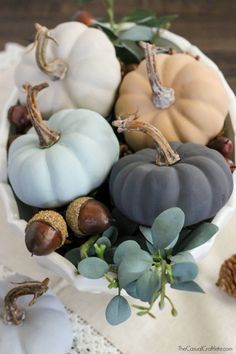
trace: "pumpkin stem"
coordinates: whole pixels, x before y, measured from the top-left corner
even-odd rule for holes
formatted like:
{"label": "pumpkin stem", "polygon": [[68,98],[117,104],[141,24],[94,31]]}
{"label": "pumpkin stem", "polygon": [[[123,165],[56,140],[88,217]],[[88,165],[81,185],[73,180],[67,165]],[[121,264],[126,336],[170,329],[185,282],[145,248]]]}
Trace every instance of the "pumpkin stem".
{"label": "pumpkin stem", "polygon": [[143,49],[144,47],[146,62],[146,67],[149,80],[153,94],[152,101],[156,108],[165,109],[175,102],[175,93],[174,89],[165,87],[161,85],[160,79],[158,75],[156,64],[155,55],[161,53],[170,53],[170,50],[168,49],[157,47],[155,45],[141,41],[140,44]]}
{"label": "pumpkin stem", "polygon": [[16,302],[19,297],[27,295],[33,295],[33,298],[28,305],[30,306],[34,304],[40,296],[41,296],[48,290],[49,278],[45,278],[42,282],[36,281],[27,281],[19,283],[14,283],[19,285],[9,291],[4,298],[4,302],[2,316],[4,323],[11,325],[19,325],[24,322],[25,316],[25,311],[17,306]]}
{"label": "pumpkin stem", "polygon": [[32,124],[34,127],[39,138],[40,146],[42,148],[46,148],[51,146],[56,143],[59,139],[60,138],[60,134],[50,129],[49,128],[43,120],[39,109],[37,103],[37,96],[38,92],[49,86],[47,83],[43,83],[38,85],[32,86],[28,83],[24,83],[23,88],[27,95],[27,108]]}
{"label": "pumpkin stem", "polygon": [[36,47],[35,54],[36,61],[38,66],[40,70],[46,74],[53,80],[62,80],[67,72],[68,68],[65,62],[61,59],[57,58],[51,61],[47,62],[46,53],[47,45],[49,40],[53,41],[56,45],[58,45],[57,41],[52,37],[50,36],[48,28],[37,23],[35,23],[36,34],[35,37],[35,41],[34,43]]}
{"label": "pumpkin stem", "polygon": [[163,135],[157,128],[150,124],[142,121],[138,121],[137,118],[138,118],[137,114],[134,114],[124,119],[118,116],[116,120],[112,122],[112,126],[118,127],[118,132],[133,131],[137,131],[142,132],[149,135],[154,141],[156,145],[157,153],[156,160],[156,164],[161,166],[164,165],[166,166],[174,164],[180,160],[179,156],[171,147],[166,139]]}

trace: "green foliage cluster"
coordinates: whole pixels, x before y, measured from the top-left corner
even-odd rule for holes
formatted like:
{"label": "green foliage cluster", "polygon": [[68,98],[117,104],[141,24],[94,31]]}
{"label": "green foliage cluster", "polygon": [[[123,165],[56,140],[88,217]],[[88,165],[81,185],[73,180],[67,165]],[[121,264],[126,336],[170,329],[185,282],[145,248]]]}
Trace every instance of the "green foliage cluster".
{"label": "green foliage cluster", "polygon": [[[141,8],[136,9],[129,14],[123,17],[119,22],[115,22],[114,7],[114,0],[101,0],[106,10],[107,16],[105,19],[95,20],[94,24],[103,30],[112,42],[116,50],[117,57],[125,64],[138,63],[144,58],[144,53],[142,49],[139,45],[139,41],[147,41],[163,47],[170,47],[179,50],[174,44],[159,37],[159,29],[168,29],[170,26],[172,21],[178,17],[177,15],[157,16],[155,12],[149,9]],[[85,4],[93,0],[80,0],[80,4]]]}
{"label": "green foliage cluster", "polygon": [[119,237],[117,228],[112,226],[101,235],[91,236],[80,248],[72,250],[65,255],[76,267],[81,275],[91,279],[106,278],[108,282],[108,288],[117,288],[117,295],[108,303],[106,311],[106,319],[112,325],[116,325],[128,319],[131,314],[131,309],[127,300],[122,294],[122,289],[132,297],[147,303],[146,307],[134,305],[139,316],[148,315],[155,318],[151,311],[155,302],[158,301],[160,310],[164,308],[166,300],[171,305],[171,315],[176,316],[177,312],[171,300],[166,293],[167,286],[177,290],[182,290],[203,293],[201,287],[194,281],[198,273],[198,267],[190,251],[208,241],[219,229],[212,223],[203,223],[192,230],[183,228],[185,216],[182,210],[178,208],[170,208],[161,213],[155,220],[151,228],[140,226],[142,243],[132,239],[128,239],[118,244]]}

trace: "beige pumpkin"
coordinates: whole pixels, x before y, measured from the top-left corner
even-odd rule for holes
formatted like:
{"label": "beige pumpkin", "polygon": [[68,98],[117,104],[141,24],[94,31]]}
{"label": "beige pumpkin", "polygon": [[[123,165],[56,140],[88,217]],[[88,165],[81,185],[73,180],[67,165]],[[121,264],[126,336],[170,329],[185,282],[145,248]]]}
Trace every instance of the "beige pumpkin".
{"label": "beige pumpkin", "polygon": [[[144,43],[146,59],[142,61],[136,69],[126,75],[121,85],[118,100],[115,107],[116,115],[125,117],[136,112],[140,120],[150,123],[158,128],[169,141],[193,142],[194,143],[206,144],[222,130],[229,106],[229,100],[218,73],[213,69],[190,55],[182,53],[170,54],[163,54],[155,55],[162,51],[150,44]],[[141,132],[125,132],[126,141],[132,149],[137,150],[152,146],[152,140]]]}

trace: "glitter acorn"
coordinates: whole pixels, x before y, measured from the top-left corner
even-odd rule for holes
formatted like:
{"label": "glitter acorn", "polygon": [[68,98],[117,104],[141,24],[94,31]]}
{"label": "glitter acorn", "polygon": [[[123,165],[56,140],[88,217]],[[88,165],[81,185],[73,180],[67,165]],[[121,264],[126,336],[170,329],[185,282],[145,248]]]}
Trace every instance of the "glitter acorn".
{"label": "glitter acorn", "polygon": [[45,210],[39,212],[32,217],[28,222],[25,231],[25,241],[27,249],[34,255],[40,256],[47,255],[51,253],[55,250],[59,248],[64,244],[65,240],[68,236],[67,226],[65,221],[62,216],[58,213],[54,211],[50,210]]}
{"label": "glitter acorn", "polygon": [[66,219],[67,223],[76,235],[81,236],[86,236],[98,233],[101,233],[111,226],[111,222],[112,218],[110,213],[107,207],[102,203],[90,197],[80,197],[71,202],[68,207],[66,213]]}

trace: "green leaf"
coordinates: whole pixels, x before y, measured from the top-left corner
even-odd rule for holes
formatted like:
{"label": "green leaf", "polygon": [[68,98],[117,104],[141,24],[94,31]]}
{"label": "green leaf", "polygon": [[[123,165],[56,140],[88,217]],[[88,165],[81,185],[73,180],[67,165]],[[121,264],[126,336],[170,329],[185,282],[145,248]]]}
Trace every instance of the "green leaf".
{"label": "green leaf", "polygon": [[122,242],[117,248],[114,255],[114,263],[117,265],[119,265],[125,257],[133,254],[137,255],[140,251],[141,249],[139,245],[136,241],[131,240],[127,240],[127,241]]}
{"label": "green leaf", "polygon": [[118,269],[118,277],[120,288],[124,288],[129,284],[134,281],[138,279],[143,273],[144,272],[151,267],[152,263],[152,257],[145,251],[140,250],[138,254],[132,254],[123,259]]}
{"label": "green leaf", "polygon": [[93,0],[79,0],[79,3],[82,5],[86,4],[92,1]]}
{"label": "green leaf", "polygon": [[153,245],[154,244],[149,243],[151,242],[146,241],[146,245],[148,250],[150,253],[150,254],[154,255],[155,254],[157,250],[156,249]]}
{"label": "green leaf", "polygon": [[133,22],[138,23],[138,22],[143,20],[147,18],[154,17],[156,17],[155,12],[152,11],[152,10],[145,8],[137,8],[127,15],[122,18],[121,20],[122,24],[124,22]]}
{"label": "green leaf", "polygon": [[140,225],[139,228],[141,232],[144,236],[147,241],[152,244],[153,244],[153,242],[151,228]]}
{"label": "green leaf", "polygon": [[189,233],[187,235],[183,240],[181,244],[177,244],[176,246],[178,246],[173,250],[176,251],[188,251],[200,246],[208,241],[215,235],[218,230],[218,227],[212,223],[207,223],[205,222],[200,225],[192,231]]}
{"label": "green leaf", "polygon": [[167,48],[171,48],[177,51],[178,52],[183,52],[181,48],[179,47],[174,43],[167,39],[160,37],[158,33],[156,33],[152,40],[152,43],[160,47]]}
{"label": "green leaf", "polygon": [[192,281],[187,281],[189,282],[186,282],[174,284],[171,285],[171,288],[178,290],[186,291],[191,292],[205,293],[204,291],[196,282]]}
{"label": "green leaf", "polygon": [[141,49],[136,43],[129,41],[125,41],[115,44],[116,53],[117,57],[124,63],[127,64],[139,63],[144,57],[144,53]]}
{"label": "green leaf", "polygon": [[173,265],[172,266],[172,275],[174,279],[174,283],[176,284],[177,283],[187,282],[193,280],[197,276],[198,272],[198,268],[196,263],[188,262],[184,263],[177,263]]}
{"label": "green leaf", "polygon": [[171,262],[174,263],[195,263],[195,259],[194,258],[191,254],[192,253],[186,252],[181,252],[176,255],[171,257],[170,258]]}
{"label": "green leaf", "polygon": [[147,26],[137,25],[136,25],[132,27],[119,33],[119,37],[121,40],[136,41],[151,41],[154,35],[153,29]]}
{"label": "green leaf", "polygon": [[132,282],[125,287],[125,292],[126,290],[127,294],[134,298],[137,298],[138,300],[139,297],[137,293],[137,286],[136,288],[137,281],[134,281]]}
{"label": "green leaf", "polygon": [[90,257],[82,260],[78,265],[78,270],[81,275],[87,278],[93,279],[97,279],[102,277],[109,269],[109,265],[103,260],[99,258],[95,257]]}
{"label": "green leaf", "polygon": [[157,17],[155,26],[161,28],[169,28],[170,22],[171,22],[178,18],[178,15],[176,14],[172,14],[174,15],[168,15]]}
{"label": "green leaf", "polygon": [[100,28],[108,37],[112,42],[115,42],[118,38],[118,37],[114,31],[112,31],[111,27],[110,29],[110,25],[108,25],[105,23],[95,20],[94,22],[96,26]]}
{"label": "green leaf", "polygon": [[108,229],[103,232],[102,236],[104,236],[108,238],[112,244],[115,243],[118,237],[118,231],[117,227],[113,226],[110,226]]}
{"label": "green leaf", "polygon": [[78,247],[79,248],[75,248],[69,251],[65,254],[65,258],[68,259],[77,269],[78,264],[81,260],[80,253],[80,248]]}
{"label": "green leaf", "polygon": [[106,319],[110,325],[117,325],[127,320],[131,315],[131,310],[129,305],[127,301],[123,296],[118,295],[114,297],[113,297],[109,303],[108,303],[105,314],[106,315]]}
{"label": "green leaf", "polygon": [[154,246],[160,249],[167,249],[174,246],[178,239],[179,234],[184,225],[185,217],[184,212],[180,208],[174,207],[176,208],[171,208],[166,210],[159,215],[155,220],[153,224],[151,229],[153,242]]}
{"label": "green leaf", "polygon": [[145,271],[142,275],[137,281],[136,287],[137,291],[138,298],[142,301],[146,302],[150,302],[155,291],[160,288],[160,277],[159,273],[153,271],[149,269],[150,270]]}
{"label": "green leaf", "polygon": [[110,239],[104,236],[100,237],[96,242],[96,244],[100,245],[102,244],[106,246],[107,248],[111,247],[111,241],[109,240]]}

